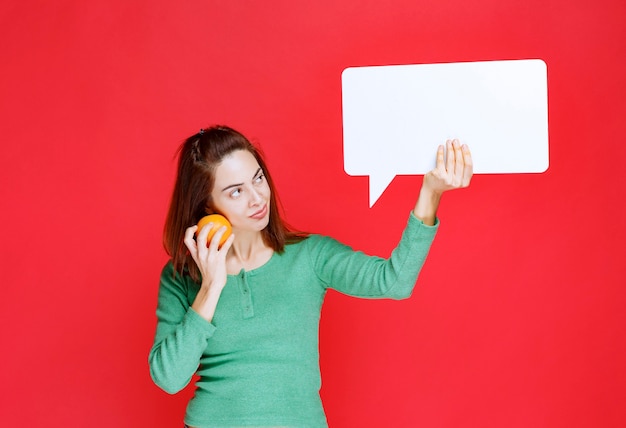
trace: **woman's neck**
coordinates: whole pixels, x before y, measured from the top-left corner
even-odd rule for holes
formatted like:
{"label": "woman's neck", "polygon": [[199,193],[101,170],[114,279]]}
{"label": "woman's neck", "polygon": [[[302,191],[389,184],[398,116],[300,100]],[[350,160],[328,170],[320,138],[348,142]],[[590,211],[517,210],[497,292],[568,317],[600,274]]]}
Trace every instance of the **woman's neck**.
{"label": "woman's neck", "polygon": [[236,237],[227,255],[227,269],[229,274],[238,274],[242,269],[247,270],[253,270],[267,263],[273,254],[273,249],[265,243],[260,232],[252,232],[248,233],[242,232],[235,232]]}

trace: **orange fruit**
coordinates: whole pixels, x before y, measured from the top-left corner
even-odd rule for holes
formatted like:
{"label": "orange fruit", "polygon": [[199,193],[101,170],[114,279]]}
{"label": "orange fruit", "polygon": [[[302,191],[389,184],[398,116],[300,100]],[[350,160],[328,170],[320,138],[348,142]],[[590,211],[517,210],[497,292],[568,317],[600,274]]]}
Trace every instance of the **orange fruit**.
{"label": "orange fruit", "polygon": [[217,214],[211,214],[201,218],[198,223],[198,228],[196,234],[197,235],[203,227],[209,223],[213,223],[212,228],[209,232],[207,240],[207,246],[208,246],[213,236],[221,227],[225,226],[226,230],[222,236],[219,242],[219,247],[221,247],[228,238],[232,232],[232,227],[230,223],[224,216]]}

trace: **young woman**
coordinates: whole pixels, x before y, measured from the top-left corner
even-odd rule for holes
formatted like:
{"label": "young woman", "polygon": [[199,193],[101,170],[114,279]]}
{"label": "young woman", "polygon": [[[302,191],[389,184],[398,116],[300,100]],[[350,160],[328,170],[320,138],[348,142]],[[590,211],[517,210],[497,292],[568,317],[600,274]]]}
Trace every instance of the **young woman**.
{"label": "young woman", "polygon": [[[472,175],[472,161],[469,149],[455,140],[438,147],[436,168],[425,175],[418,199],[399,242],[389,259],[367,256],[328,237],[295,233],[282,220],[278,211],[276,190],[266,165],[258,150],[239,132],[225,126],[215,126],[190,137],[181,145],[177,177],[164,231],[164,245],[171,258],[162,271],[157,310],[158,323],[154,343],[149,356],[151,376],[156,384],[169,393],[177,392],[186,386],[195,374],[199,376],[194,397],[188,405],[184,423],[192,427],[326,427],[327,423],[319,395],[318,328],[322,303],[327,289],[332,288],[357,297],[402,299],[410,295],[438,227],[436,213],[442,192],[468,186]],[[221,213],[232,223],[232,233],[221,247],[219,241],[225,231],[223,226],[205,246],[211,224],[197,230],[197,220],[209,213]]]}

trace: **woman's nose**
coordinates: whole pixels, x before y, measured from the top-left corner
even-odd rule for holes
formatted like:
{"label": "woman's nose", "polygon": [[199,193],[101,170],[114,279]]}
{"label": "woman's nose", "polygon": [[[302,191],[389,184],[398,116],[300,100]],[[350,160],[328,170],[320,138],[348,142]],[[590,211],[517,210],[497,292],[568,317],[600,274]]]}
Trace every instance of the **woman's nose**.
{"label": "woman's nose", "polygon": [[259,204],[262,200],[262,198],[260,194],[256,189],[252,189],[250,193],[250,200],[249,202],[251,206],[253,206]]}

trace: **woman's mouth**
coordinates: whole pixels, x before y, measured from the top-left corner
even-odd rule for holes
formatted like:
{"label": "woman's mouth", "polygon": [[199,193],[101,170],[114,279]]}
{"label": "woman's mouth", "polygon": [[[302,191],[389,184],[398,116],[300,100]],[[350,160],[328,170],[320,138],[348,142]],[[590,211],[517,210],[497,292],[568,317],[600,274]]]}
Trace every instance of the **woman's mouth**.
{"label": "woman's mouth", "polygon": [[264,204],[262,208],[251,215],[250,214],[250,218],[256,219],[260,219],[264,218],[267,214],[268,210],[268,208],[267,204]]}

